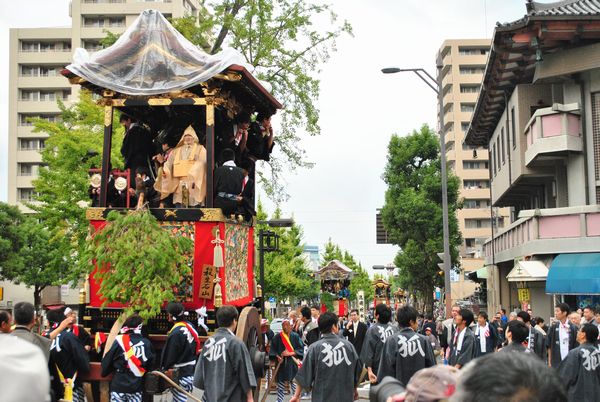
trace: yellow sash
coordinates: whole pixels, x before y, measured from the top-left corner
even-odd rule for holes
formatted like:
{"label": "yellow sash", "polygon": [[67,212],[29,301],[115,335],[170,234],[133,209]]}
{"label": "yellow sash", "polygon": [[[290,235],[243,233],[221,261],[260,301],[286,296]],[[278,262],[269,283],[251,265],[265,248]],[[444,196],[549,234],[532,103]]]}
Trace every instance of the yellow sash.
{"label": "yellow sash", "polygon": [[63,374],[57,365],[55,365],[61,382],[63,384],[64,390],[64,395],[62,399],[66,401],[73,401],[73,394],[74,382],[77,375],[77,373],[72,377],[74,378],[65,378]]}

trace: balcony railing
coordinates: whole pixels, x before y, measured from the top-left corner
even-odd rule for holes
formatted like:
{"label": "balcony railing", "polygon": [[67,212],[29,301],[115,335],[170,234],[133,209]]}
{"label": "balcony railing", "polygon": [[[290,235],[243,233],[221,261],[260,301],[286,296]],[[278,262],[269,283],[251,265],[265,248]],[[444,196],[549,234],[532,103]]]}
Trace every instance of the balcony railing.
{"label": "balcony railing", "polygon": [[527,146],[525,154],[525,162],[527,166],[530,166],[538,156],[551,154],[560,156],[561,153],[574,152],[582,152],[583,148],[581,121],[579,110],[579,106],[577,103],[564,105],[556,103],[551,107],[538,109],[531,118],[527,124],[524,131]]}
{"label": "balcony railing", "polygon": [[498,231],[493,240],[489,238],[484,245],[484,254],[487,264],[492,264],[492,254],[495,262],[509,261],[526,255],[541,254],[554,254],[564,252],[590,252],[600,248],[600,205],[591,205],[587,206],[529,210],[521,211],[519,219],[503,230]]}

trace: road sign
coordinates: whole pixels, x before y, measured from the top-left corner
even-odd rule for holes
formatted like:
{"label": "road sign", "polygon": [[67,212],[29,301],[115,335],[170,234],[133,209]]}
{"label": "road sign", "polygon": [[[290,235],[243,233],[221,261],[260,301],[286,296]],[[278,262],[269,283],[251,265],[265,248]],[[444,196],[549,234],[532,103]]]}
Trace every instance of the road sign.
{"label": "road sign", "polygon": [[275,297],[271,297],[268,299],[269,303],[276,303],[276,299]]}

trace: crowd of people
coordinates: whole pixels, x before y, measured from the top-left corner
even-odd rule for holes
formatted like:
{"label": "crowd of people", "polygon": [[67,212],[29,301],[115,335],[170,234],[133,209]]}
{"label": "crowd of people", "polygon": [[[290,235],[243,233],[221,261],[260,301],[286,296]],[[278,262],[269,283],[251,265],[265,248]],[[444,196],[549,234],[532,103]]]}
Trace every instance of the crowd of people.
{"label": "crowd of people", "polygon": [[[130,207],[148,204],[152,208],[171,208],[204,207],[206,198],[207,151],[205,147],[205,135],[197,133],[195,128],[191,125],[184,129],[177,143],[172,143],[161,135],[153,136],[146,126],[126,114],[121,114],[120,121],[126,131],[121,148],[125,170],[130,172],[129,184],[124,176],[109,176],[107,195],[107,206],[118,208],[126,207],[128,198]],[[250,113],[242,112],[235,117],[235,124],[215,133],[215,153],[218,165],[214,172],[214,206],[223,210],[225,216],[240,215],[249,220],[254,214],[254,193],[255,165],[258,160],[268,161],[274,146],[274,137],[269,115],[258,113],[253,122]],[[93,206],[98,206],[100,198],[100,174],[96,173],[91,178],[88,192]]]}
{"label": "crowd of people", "polygon": [[[279,333],[272,332],[266,319],[261,322],[262,335],[272,363],[266,377],[265,388],[273,384],[278,402],[284,402],[287,393],[290,401],[351,401],[357,399],[360,385],[370,383],[371,401],[398,401],[595,401],[600,393],[600,349],[598,345],[600,316],[591,306],[584,309],[577,325],[567,304],[556,305],[553,323],[546,327],[541,317],[531,318],[531,311],[520,311],[507,315],[503,309],[490,320],[485,312],[478,313],[476,318],[470,310],[453,305],[451,319],[437,323],[429,316],[420,316],[414,307],[405,305],[394,312],[384,303],[375,306],[373,323],[361,322],[358,310],[352,310],[345,318],[307,305],[289,312]],[[89,372],[90,356],[99,358],[103,377],[111,374],[110,401],[141,401],[145,378],[151,370],[174,371],[173,378],[177,385],[171,389],[174,402],[186,401],[195,387],[203,391],[205,401],[253,401],[255,391],[261,387],[254,374],[251,356],[246,346],[235,334],[238,321],[238,309],[232,306],[222,306],[216,312],[217,329],[201,346],[199,331],[187,319],[187,314],[182,303],[172,302],[167,305],[168,320],[173,323],[161,354],[157,355],[145,332],[143,319],[137,315],[129,316],[112,342],[94,346],[88,332],[76,323],[76,314],[66,307],[47,311],[48,327],[41,332],[34,329],[39,323],[31,303],[17,303],[12,312],[0,311],[0,386],[3,401],[85,400],[81,376]]]}
{"label": "crowd of people", "polygon": [[[339,401],[352,400],[347,391],[353,391],[355,398],[358,384],[365,379],[372,385],[372,394],[389,392],[396,385],[396,394],[390,393],[388,401],[480,401],[485,399],[507,401],[596,401],[600,392],[600,357],[599,338],[600,316],[591,305],[581,311],[572,313],[566,303],[556,305],[553,322],[547,327],[542,317],[532,317],[532,310],[513,312],[507,316],[505,309],[500,311],[490,321],[487,313],[481,312],[475,316],[471,310],[456,305],[452,307],[452,318],[435,323],[432,316],[419,315],[415,308],[408,306],[400,307],[392,318],[392,310],[384,304],[377,305],[374,312],[374,322],[368,324],[360,321],[358,311],[353,309],[347,317],[336,317],[332,328],[326,328],[316,308],[303,307],[300,312],[304,319],[296,320],[296,311],[288,317],[291,324],[285,326],[283,332],[296,332],[305,345],[304,350],[294,349],[295,357],[305,359],[298,370],[277,378],[278,402],[284,401],[284,383],[289,381],[293,402],[302,398],[302,390],[312,390],[312,395],[306,397],[315,401],[331,401],[332,395]],[[314,331],[316,324],[321,336],[308,340],[304,328]],[[277,348],[271,354],[284,361],[289,358]]]}

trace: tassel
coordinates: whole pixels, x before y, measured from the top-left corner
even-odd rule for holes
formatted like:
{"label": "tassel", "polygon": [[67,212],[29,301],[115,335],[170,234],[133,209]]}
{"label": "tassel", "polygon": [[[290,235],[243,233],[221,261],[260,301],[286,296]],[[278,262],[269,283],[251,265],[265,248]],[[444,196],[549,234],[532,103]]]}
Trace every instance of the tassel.
{"label": "tassel", "polygon": [[214,244],[213,266],[217,268],[220,268],[224,266],[222,245],[224,242],[220,237],[220,231],[217,225],[215,233],[215,239],[210,242]]}

